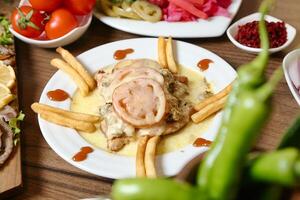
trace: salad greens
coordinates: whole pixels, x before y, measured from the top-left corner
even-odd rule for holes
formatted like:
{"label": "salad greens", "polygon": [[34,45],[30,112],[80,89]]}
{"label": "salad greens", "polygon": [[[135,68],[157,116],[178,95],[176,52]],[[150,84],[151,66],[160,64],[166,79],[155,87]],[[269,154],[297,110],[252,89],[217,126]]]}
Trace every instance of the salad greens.
{"label": "salad greens", "polygon": [[2,16],[0,16],[0,26],[2,26],[4,30],[3,30],[2,34],[0,31],[0,44],[3,45],[8,45],[13,43],[13,36],[9,30],[9,26],[10,24],[6,17]]}
{"label": "salad greens", "polygon": [[19,142],[20,138],[20,131],[21,131],[19,127],[17,126],[19,126],[19,122],[24,120],[25,116],[25,114],[21,111],[18,115],[17,117],[13,118],[9,121],[9,125],[12,130],[14,134],[14,145],[15,145]]}

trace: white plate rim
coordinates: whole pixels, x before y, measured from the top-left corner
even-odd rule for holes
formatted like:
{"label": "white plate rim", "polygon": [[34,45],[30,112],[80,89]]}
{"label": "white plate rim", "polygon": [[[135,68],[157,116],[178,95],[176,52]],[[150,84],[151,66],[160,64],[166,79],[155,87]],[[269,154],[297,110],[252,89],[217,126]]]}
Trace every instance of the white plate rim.
{"label": "white plate rim", "polygon": [[[55,152],[66,161],[72,165],[83,170],[102,177],[113,179],[125,178],[134,176],[134,158],[129,158],[125,156],[113,155],[97,148],[89,157],[85,162],[75,162],[71,159],[74,154],[79,151],[80,147],[90,145],[74,130],[52,124],[40,118],[39,115],[38,120],[41,131],[46,141]],[[236,78],[236,71],[225,61],[214,53],[200,47],[188,43],[175,40],[178,51],[178,60],[181,64],[181,59],[193,59],[182,51],[190,49],[195,55],[195,50],[199,51],[199,55],[210,55],[204,58],[210,58],[214,60],[220,68],[218,69],[220,74],[229,76],[227,77],[229,78],[219,77],[221,81],[227,82],[223,84],[218,83],[219,80],[210,80],[214,74],[214,67],[211,67],[203,73],[205,77],[215,85],[215,90],[218,91],[222,89]],[[169,153],[157,157],[157,163],[163,163],[159,167],[159,173],[166,176],[172,176],[178,173],[181,168],[191,159],[197,155],[207,150],[205,147],[200,148],[196,148],[190,145],[182,149]],[[117,47],[128,47],[128,45],[134,48],[139,45],[141,50],[146,45],[153,45],[152,49],[154,50],[156,46],[157,40],[156,38],[137,38],[135,39],[131,39],[118,41],[98,46],[83,53],[78,56],[78,59],[85,64],[92,61],[86,57],[100,49],[115,49]],[[46,85],[41,95],[40,103],[45,103],[54,106],[67,109],[71,106],[69,101],[61,103],[57,102],[51,102],[46,96],[47,91],[56,89],[55,84],[61,84],[55,79],[59,77],[65,78],[67,81],[67,86],[64,82],[63,88],[67,91],[70,90],[74,92],[76,87],[74,83],[65,75],[61,71],[57,71],[50,79]],[[111,167],[117,167],[115,166],[105,167],[94,161],[101,157],[98,156],[102,156],[115,164],[122,161],[122,165],[132,165],[124,171],[122,167],[119,171],[111,171]],[[211,126],[201,137],[211,140],[214,138],[220,123],[221,113],[219,113],[214,119]],[[77,145],[75,150],[72,146],[66,146],[61,140],[55,137],[64,137],[66,134],[68,139],[68,143]],[[175,162],[177,166],[165,165],[175,158],[177,158],[182,162]],[[112,56],[113,52],[110,52],[111,57],[104,62],[111,62],[109,63],[103,63],[102,67],[111,64],[113,60]],[[141,58],[133,54],[128,57],[130,58]],[[55,130],[62,132],[63,136],[56,133]],[[91,70],[90,65],[87,70]],[[98,68],[92,70],[95,72]],[[152,55],[151,58],[156,59]],[[153,54],[152,52],[148,54]],[[196,68],[196,66],[191,68]]]}
{"label": "white plate rim", "polygon": [[288,67],[290,67],[290,65],[291,59],[292,59],[297,56],[300,56],[300,49],[296,49],[286,55],[283,60],[283,67],[284,75],[290,91],[292,94],[294,98],[300,107],[300,94],[298,92],[291,79],[288,71]]}
{"label": "white plate rim", "polygon": [[233,19],[236,15],[241,5],[242,0],[233,0],[231,5],[228,8],[228,10],[231,15],[229,18],[221,16],[210,17],[209,19],[205,20],[199,20],[195,22],[168,22],[162,21],[154,23],[143,21],[134,20],[121,18],[110,17],[103,14],[98,11],[94,11],[94,16],[99,19],[103,23],[116,29],[130,33],[139,35],[156,37],[160,36],[164,36],[166,37],[171,36],[175,38],[203,38],[218,37],[223,35]]}

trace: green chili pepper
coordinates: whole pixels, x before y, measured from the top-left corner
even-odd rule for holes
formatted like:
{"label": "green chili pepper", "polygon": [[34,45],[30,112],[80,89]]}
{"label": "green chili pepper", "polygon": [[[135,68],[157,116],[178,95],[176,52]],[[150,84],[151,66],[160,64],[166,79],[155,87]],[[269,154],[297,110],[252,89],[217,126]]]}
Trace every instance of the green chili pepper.
{"label": "green chili pepper", "polygon": [[287,147],[294,147],[300,150],[300,114],[293,124],[287,131],[284,135],[283,139],[282,139],[280,144],[277,149],[281,149]]}
{"label": "green chili pepper", "polygon": [[265,153],[259,156],[253,161],[249,170],[250,175],[252,180],[263,182],[267,182],[277,184],[284,186],[297,186],[300,182],[300,154],[298,149],[290,147],[290,148],[281,149],[273,152]]}
{"label": "green chili pepper", "polygon": [[200,199],[199,193],[198,193],[197,189],[185,183],[177,182],[173,180],[167,179],[158,179],[135,178],[129,179],[119,180],[114,183],[112,190],[112,196],[114,200],[196,200]]}
{"label": "green chili pepper", "polygon": [[232,199],[236,196],[236,191],[241,172],[246,160],[247,155],[256,139],[262,126],[270,112],[270,106],[269,99],[276,85],[282,77],[282,68],[275,71],[269,82],[265,83],[265,78],[263,74],[268,62],[268,53],[269,43],[264,18],[266,13],[272,2],[268,0],[263,2],[260,8],[262,15],[259,24],[259,28],[261,43],[263,50],[255,60],[248,64],[242,66],[238,71],[238,79],[234,84],[233,91],[231,92],[224,110],[223,119],[218,135],[207,155],[199,168],[198,173],[197,183],[201,192],[206,199],[219,199],[221,200]]}
{"label": "green chili pepper", "polygon": [[247,190],[256,191],[255,199],[260,200],[275,200],[280,199],[285,186],[296,186],[300,184],[299,175],[299,158],[296,159],[295,150],[290,150],[286,148],[295,147],[299,152],[300,146],[299,142],[300,138],[300,115],[298,117],[290,128],[286,132],[280,144],[275,152],[259,154],[253,157],[249,158],[249,161],[246,165],[245,173],[243,183],[241,189],[240,194],[253,195]]}

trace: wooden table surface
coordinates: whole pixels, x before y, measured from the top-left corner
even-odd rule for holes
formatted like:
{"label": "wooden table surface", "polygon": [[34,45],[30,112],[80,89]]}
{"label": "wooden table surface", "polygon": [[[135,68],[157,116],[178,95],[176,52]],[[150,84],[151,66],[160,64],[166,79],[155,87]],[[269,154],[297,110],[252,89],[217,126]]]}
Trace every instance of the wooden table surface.
{"label": "wooden table surface", "polygon": [[[20,106],[26,114],[26,119],[23,124],[22,141],[22,149],[23,187],[21,192],[14,196],[14,199],[77,199],[91,197],[100,194],[106,194],[110,192],[111,188],[111,181],[90,174],[74,167],[66,162],[55,153],[49,146],[44,139],[40,131],[36,116],[30,108],[31,104],[39,100],[41,92],[49,79],[56,71],[49,63],[50,59],[58,56],[53,49],[42,49],[29,45],[17,40],[16,44],[19,75]],[[258,148],[268,150],[274,148],[282,136],[281,134],[299,113],[299,108],[292,96],[284,78],[277,87],[273,101],[274,107],[272,115],[268,123],[265,127],[261,137],[257,145]],[[105,25],[94,18],[90,27],[83,37],[79,40],[66,48],[76,55],[99,45],[124,39],[139,37],[139,36],[116,30]],[[185,39],[184,41],[203,47],[217,54],[223,58],[235,68],[241,64],[250,61],[255,56],[244,52],[234,47],[225,34],[222,37],[209,39]],[[275,16],[294,26],[300,32],[300,8],[298,0],[286,0],[284,1],[277,1],[277,6],[272,10],[271,15]],[[284,56],[290,51],[298,47],[300,43],[300,33],[290,47],[283,52],[272,55],[269,67],[266,72],[268,75],[281,65]],[[244,0],[237,16],[234,21],[249,14],[256,12],[260,2],[259,0]]]}

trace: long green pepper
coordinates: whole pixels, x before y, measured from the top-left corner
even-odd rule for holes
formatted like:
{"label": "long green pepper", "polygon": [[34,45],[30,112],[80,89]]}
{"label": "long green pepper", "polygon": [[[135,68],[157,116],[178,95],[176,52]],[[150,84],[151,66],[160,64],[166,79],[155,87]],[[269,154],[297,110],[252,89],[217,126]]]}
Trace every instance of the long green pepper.
{"label": "long green pepper", "polygon": [[270,110],[270,104],[269,100],[276,85],[282,77],[282,72],[281,67],[276,71],[268,82],[265,82],[264,71],[268,63],[269,53],[268,55],[269,42],[264,19],[266,13],[272,2],[269,0],[263,2],[260,8],[261,16],[259,24],[261,44],[263,49],[257,58],[250,63],[242,66],[238,71],[238,78],[234,84],[233,90],[230,94],[227,104],[224,110],[223,119],[218,135],[216,139],[200,167],[198,171],[197,183],[203,197],[203,199],[212,200],[225,200],[235,198],[236,192],[240,178],[240,175],[248,154],[259,133],[260,129],[266,120]]}
{"label": "long green pepper", "polygon": [[269,82],[265,83],[265,79],[263,75],[264,70],[268,62],[268,50],[269,46],[268,37],[264,21],[264,16],[272,2],[266,0],[261,7],[262,17],[259,25],[261,42],[263,50],[257,58],[247,65],[242,66],[238,73],[239,77],[235,84],[226,106],[223,117],[223,121],[217,138],[207,156],[199,169],[198,178],[198,187],[193,187],[187,184],[173,181],[168,179],[139,179],[141,178],[119,180],[113,185],[112,196],[114,200],[190,200],[230,199],[234,198],[236,193],[232,189],[237,188],[237,184],[239,180],[239,176],[247,155],[257,135],[260,128],[267,117],[270,109],[269,100],[275,86],[282,76],[282,70],[277,70]]}

